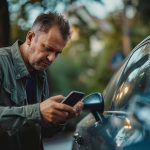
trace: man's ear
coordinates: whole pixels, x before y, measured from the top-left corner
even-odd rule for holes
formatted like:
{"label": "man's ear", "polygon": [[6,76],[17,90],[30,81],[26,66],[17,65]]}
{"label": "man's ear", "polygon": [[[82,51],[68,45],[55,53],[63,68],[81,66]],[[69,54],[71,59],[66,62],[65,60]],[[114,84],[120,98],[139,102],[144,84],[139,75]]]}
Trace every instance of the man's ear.
{"label": "man's ear", "polygon": [[30,45],[35,35],[35,33],[31,31],[29,31],[26,36],[26,41],[28,45]]}

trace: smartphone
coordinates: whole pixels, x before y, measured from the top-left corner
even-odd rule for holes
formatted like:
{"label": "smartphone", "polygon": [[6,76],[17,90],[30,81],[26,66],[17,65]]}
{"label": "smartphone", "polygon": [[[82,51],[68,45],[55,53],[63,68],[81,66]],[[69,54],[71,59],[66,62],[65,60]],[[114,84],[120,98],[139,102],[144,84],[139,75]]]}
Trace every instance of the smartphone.
{"label": "smartphone", "polygon": [[61,103],[63,103],[69,105],[69,106],[73,106],[84,97],[85,93],[77,91],[71,91],[67,96]]}

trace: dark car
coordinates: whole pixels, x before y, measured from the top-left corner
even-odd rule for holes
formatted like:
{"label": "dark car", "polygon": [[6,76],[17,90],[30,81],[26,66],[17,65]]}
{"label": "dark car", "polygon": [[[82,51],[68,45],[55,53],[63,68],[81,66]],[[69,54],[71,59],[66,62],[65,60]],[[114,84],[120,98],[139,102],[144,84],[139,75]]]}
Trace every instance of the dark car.
{"label": "dark car", "polygon": [[112,78],[110,81],[103,94],[99,93],[94,93],[84,98],[83,101],[85,105],[85,109],[87,109],[92,112],[90,113],[78,123],[76,130],[74,134],[73,150],[114,150],[122,149],[129,150],[140,150],[138,149],[146,150],[150,149],[150,114],[150,36],[145,39],[133,49],[128,57],[127,57],[122,66]]}

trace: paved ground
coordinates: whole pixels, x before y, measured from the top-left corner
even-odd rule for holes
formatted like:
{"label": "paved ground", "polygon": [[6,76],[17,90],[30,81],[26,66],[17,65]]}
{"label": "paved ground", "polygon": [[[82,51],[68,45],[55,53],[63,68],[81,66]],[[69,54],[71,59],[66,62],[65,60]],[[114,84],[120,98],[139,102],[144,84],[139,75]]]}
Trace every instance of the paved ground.
{"label": "paved ground", "polygon": [[66,133],[62,132],[64,133],[60,133],[54,137],[50,139],[45,139],[44,142],[44,150],[71,150],[72,146],[73,137],[73,133]]}

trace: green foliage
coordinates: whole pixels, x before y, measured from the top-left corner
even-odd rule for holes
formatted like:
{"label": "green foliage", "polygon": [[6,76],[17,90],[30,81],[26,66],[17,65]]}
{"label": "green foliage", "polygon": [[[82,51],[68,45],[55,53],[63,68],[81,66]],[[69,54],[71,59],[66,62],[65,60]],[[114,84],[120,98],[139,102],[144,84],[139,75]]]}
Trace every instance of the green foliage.
{"label": "green foliage", "polygon": [[79,65],[79,64],[74,61],[74,58],[70,58],[66,56],[62,56],[50,67],[49,71],[50,83],[50,89],[51,94],[55,95],[56,94],[61,94],[59,93],[66,95],[72,90],[76,90],[85,91],[84,87],[85,88],[80,79],[80,73],[82,72],[82,68]]}

